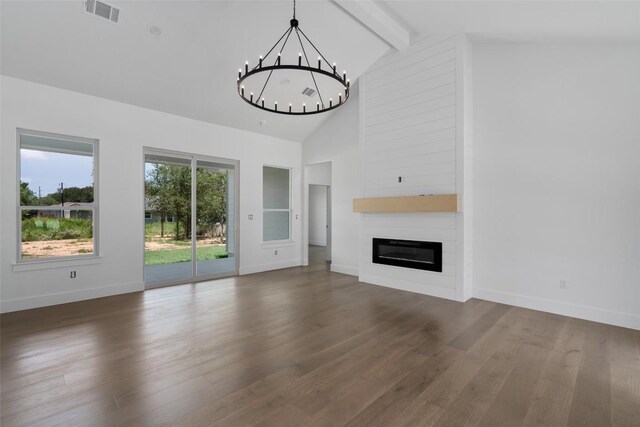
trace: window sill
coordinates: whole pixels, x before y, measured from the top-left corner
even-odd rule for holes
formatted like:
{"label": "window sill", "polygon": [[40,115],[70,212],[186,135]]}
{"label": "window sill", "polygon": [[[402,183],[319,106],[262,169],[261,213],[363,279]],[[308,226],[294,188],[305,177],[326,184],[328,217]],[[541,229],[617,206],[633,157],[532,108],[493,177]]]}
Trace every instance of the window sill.
{"label": "window sill", "polygon": [[91,257],[71,259],[59,259],[31,261],[28,261],[12,264],[12,271],[17,272],[32,271],[65,268],[80,266],[101,264],[102,257],[98,256],[91,256]]}
{"label": "window sill", "polygon": [[262,247],[263,248],[275,248],[293,246],[295,245],[295,241],[290,240],[286,240],[284,241],[263,242]]}

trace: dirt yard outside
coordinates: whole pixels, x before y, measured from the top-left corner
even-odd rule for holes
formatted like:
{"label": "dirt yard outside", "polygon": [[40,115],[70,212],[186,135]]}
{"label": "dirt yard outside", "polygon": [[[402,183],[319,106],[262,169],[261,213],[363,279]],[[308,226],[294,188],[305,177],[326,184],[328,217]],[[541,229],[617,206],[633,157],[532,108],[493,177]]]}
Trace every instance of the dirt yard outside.
{"label": "dirt yard outside", "polygon": [[22,242],[22,254],[23,258],[61,257],[68,256],[73,256],[93,253],[93,243],[91,239],[65,239],[61,240],[52,240],[38,241]]}
{"label": "dirt yard outside", "polygon": [[[73,256],[93,253],[93,243],[91,239],[65,239],[61,240],[51,240],[24,242],[22,244],[22,254],[23,258],[62,257],[69,256]],[[190,246],[190,242],[182,242],[178,244],[173,240],[165,242],[157,241],[145,241],[145,251],[161,251],[181,249]],[[225,246],[221,238],[209,238],[197,240],[197,247],[220,246]]]}

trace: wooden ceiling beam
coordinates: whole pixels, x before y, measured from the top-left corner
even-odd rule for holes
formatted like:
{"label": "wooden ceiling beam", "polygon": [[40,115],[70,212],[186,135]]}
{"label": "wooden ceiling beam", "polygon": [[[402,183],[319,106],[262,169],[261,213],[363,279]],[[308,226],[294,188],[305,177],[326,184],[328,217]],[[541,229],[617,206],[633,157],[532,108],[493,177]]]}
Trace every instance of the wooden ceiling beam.
{"label": "wooden ceiling beam", "polygon": [[399,51],[407,48],[410,44],[410,32],[397,23],[394,19],[371,0],[334,0],[334,2],[347,12],[363,25],[369,29],[384,41]]}

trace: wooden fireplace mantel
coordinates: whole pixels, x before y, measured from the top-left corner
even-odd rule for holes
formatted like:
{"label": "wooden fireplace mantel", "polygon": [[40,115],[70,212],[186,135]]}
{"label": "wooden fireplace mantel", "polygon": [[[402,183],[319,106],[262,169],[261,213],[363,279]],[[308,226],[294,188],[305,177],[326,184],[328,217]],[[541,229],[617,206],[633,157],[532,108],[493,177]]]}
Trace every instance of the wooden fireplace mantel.
{"label": "wooden fireplace mantel", "polygon": [[434,212],[458,212],[457,194],[439,194],[437,195],[426,195],[376,198],[362,198],[353,200],[353,211],[363,213],[383,213]]}

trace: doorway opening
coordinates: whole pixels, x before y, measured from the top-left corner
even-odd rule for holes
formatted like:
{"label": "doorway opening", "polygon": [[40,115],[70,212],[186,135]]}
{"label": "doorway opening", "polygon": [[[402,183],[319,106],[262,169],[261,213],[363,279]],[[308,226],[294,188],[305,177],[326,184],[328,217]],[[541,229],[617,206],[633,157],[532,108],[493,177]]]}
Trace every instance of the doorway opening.
{"label": "doorway opening", "polygon": [[144,161],[144,225],[144,281],[147,288],[219,278],[238,274],[238,257],[237,202],[239,161],[151,149],[146,149]]}
{"label": "doorway opening", "polygon": [[316,264],[328,265],[332,259],[332,165],[330,161],[306,165],[304,169],[304,218],[305,224],[303,236],[303,265]]}
{"label": "doorway opening", "polygon": [[331,200],[330,195],[331,187],[326,185],[309,184],[309,210],[308,225],[309,247],[309,264],[313,265],[325,263],[331,261],[331,229],[330,225],[331,219]]}

